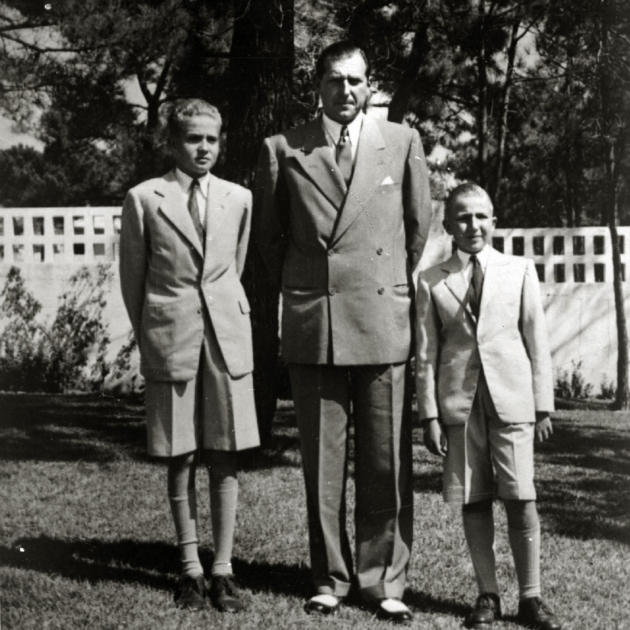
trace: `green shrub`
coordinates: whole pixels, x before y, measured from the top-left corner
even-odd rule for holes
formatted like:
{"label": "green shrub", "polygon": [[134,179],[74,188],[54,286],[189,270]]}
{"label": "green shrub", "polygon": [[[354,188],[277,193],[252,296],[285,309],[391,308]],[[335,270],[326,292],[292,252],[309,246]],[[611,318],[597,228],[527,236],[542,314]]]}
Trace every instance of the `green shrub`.
{"label": "green shrub", "polygon": [[582,361],[571,361],[572,369],[570,373],[566,370],[559,370],[556,380],[555,388],[557,397],[568,399],[585,399],[590,397],[593,388],[592,384],[586,383],[582,370]]}
{"label": "green shrub", "polygon": [[616,396],[616,387],[614,382],[606,380],[608,375],[604,374],[600,386],[600,392],[597,397],[598,398],[604,400],[614,400]]}
{"label": "green shrub", "polygon": [[0,336],[0,390],[42,392],[94,391],[100,389],[111,368],[105,357],[109,341],[108,327],[103,321],[102,313],[106,303],[105,296],[113,277],[108,265],[99,265],[93,268],[82,267],[68,280],[69,289],[59,297],[59,308],[50,326],[37,320],[42,306],[26,288],[19,269],[15,266],[10,269],[4,289],[1,294],[0,317],[8,320]]}

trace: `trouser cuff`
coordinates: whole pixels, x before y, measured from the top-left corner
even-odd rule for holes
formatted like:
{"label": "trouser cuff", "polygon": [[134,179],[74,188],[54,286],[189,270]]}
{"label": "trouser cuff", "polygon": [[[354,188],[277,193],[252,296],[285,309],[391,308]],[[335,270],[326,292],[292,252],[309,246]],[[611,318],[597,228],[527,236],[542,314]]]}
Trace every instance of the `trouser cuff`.
{"label": "trouser cuff", "polygon": [[404,584],[393,582],[385,583],[387,582],[381,582],[377,584],[369,586],[365,586],[361,588],[361,594],[368,599],[378,599],[376,600],[391,598],[402,599],[404,592]]}
{"label": "trouser cuff", "polygon": [[339,581],[332,578],[331,579],[321,580],[314,580],[315,589],[317,594],[325,594],[332,595],[339,598],[344,598],[348,595],[350,588],[350,583]]}

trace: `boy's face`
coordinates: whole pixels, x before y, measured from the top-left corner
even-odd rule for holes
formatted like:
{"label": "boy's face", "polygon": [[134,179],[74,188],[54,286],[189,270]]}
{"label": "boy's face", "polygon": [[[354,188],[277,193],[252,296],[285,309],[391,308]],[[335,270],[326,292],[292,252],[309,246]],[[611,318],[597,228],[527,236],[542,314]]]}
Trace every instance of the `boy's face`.
{"label": "boy's face", "polygon": [[177,167],[191,177],[196,178],[204,176],[216,163],[219,153],[220,123],[206,115],[200,115],[184,119],[180,124],[179,132],[175,134],[171,142],[171,150],[175,158]]}
{"label": "boy's face", "polygon": [[484,197],[470,195],[461,197],[456,200],[444,221],[444,226],[446,230],[453,238],[459,249],[470,254],[478,254],[486,244],[490,244],[497,218],[493,215],[492,207]]}

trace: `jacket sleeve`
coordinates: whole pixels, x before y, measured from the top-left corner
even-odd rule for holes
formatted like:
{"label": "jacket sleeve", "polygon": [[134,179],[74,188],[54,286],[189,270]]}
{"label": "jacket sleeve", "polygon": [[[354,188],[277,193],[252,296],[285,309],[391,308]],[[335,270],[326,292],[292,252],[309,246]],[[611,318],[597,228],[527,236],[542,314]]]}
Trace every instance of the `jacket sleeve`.
{"label": "jacket sleeve", "polygon": [[243,274],[250,236],[252,212],[252,195],[250,190],[244,190],[244,209],[240,227],[236,255],[236,264],[239,277]]}
{"label": "jacket sleeve", "polygon": [[406,245],[412,273],[415,271],[421,258],[429,233],[432,215],[432,208],[428,170],[425,156],[419,134],[416,130],[413,130],[405,168],[404,197],[404,215],[406,235]]}
{"label": "jacket sleeve", "polygon": [[418,411],[420,420],[439,417],[439,404],[437,398],[437,383],[440,345],[439,340],[440,329],[439,320],[431,294],[429,284],[420,275],[418,282],[416,297],[416,361],[415,370]]}
{"label": "jacket sleeve", "polygon": [[283,264],[288,244],[288,223],[289,195],[271,139],[266,139],[261,150],[257,168],[254,192],[254,210],[253,229],[255,242],[267,269],[272,278],[281,286]]}
{"label": "jacket sleeve", "polygon": [[531,364],[535,405],[537,411],[545,411],[549,412],[554,411],[553,369],[539,282],[533,261],[528,260],[523,283],[521,306],[521,318],[523,339]]}
{"label": "jacket sleeve", "polygon": [[120,277],[123,300],[135,334],[136,340],[140,346],[141,334],[141,324],[145,293],[149,245],[149,237],[145,230],[144,217],[141,202],[134,191],[129,191],[123,205],[120,241]]}

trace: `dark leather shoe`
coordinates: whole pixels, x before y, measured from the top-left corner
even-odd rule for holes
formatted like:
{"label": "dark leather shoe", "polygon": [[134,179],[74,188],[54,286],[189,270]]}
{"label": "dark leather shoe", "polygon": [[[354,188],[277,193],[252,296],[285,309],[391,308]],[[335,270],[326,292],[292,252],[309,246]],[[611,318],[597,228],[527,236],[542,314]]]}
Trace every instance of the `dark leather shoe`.
{"label": "dark leather shoe", "polygon": [[561,630],[561,624],[555,615],[540,597],[533,597],[519,601],[518,622],[528,628],[535,630]]}
{"label": "dark leather shoe", "polygon": [[242,611],[245,607],[240,597],[240,593],[235,583],[233,575],[220,575],[212,577],[209,594],[212,604],[215,608],[221,612],[228,613],[236,613]]}
{"label": "dark leather shoe", "polygon": [[312,598],[304,605],[304,609],[307,614],[312,614],[326,616],[332,616],[336,615],[342,603],[342,599],[335,596],[332,596],[336,598],[336,603],[333,605],[328,605],[316,600]]}
{"label": "dark leather shoe", "polygon": [[175,605],[181,608],[192,610],[202,610],[205,606],[205,579],[203,575],[193,576],[183,576],[175,598]]}
{"label": "dark leather shoe", "polygon": [[467,618],[465,624],[466,628],[471,628],[475,630],[485,630],[490,628],[495,620],[498,620],[502,618],[500,599],[498,595],[494,593],[484,593],[479,595],[476,601],[475,606],[472,612]]}
{"label": "dark leather shoe", "polygon": [[404,610],[390,611],[385,608],[381,605],[379,605],[376,615],[379,620],[386,621],[399,625],[410,625],[413,619],[413,615],[406,605]]}

